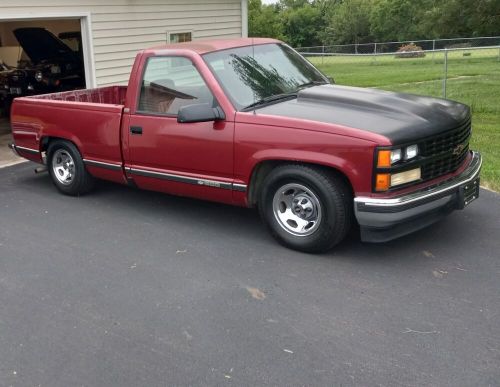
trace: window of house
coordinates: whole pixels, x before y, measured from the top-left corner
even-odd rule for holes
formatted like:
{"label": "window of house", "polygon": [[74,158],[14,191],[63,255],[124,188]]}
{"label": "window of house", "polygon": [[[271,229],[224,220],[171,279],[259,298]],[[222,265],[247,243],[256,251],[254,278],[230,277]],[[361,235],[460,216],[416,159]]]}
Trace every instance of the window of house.
{"label": "window of house", "polygon": [[191,32],[185,32],[181,33],[171,33],[170,36],[170,43],[179,43],[192,41],[192,36]]}
{"label": "window of house", "polygon": [[138,109],[141,112],[171,115],[177,115],[179,108],[185,105],[207,103],[211,106],[214,106],[214,98],[210,90],[194,65],[189,59],[182,57],[153,57],[148,59],[141,86],[141,90]]}

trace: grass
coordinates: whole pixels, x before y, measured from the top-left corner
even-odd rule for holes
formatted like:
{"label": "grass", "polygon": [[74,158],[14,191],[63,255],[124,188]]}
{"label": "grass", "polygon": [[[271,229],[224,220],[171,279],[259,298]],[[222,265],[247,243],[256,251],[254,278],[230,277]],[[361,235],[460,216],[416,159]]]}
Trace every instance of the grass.
{"label": "grass", "polygon": [[[469,55],[464,56],[462,51],[448,53],[447,98],[465,103],[471,106],[473,117],[473,134],[471,142],[471,148],[479,151],[483,154],[482,186],[500,192],[500,120],[500,49],[468,50]],[[336,83],[346,85],[382,88],[380,89],[441,97],[443,89],[444,57],[442,53],[428,53],[425,58],[396,58],[392,55],[384,56],[352,56],[310,57],[308,59],[326,74],[335,78]]]}

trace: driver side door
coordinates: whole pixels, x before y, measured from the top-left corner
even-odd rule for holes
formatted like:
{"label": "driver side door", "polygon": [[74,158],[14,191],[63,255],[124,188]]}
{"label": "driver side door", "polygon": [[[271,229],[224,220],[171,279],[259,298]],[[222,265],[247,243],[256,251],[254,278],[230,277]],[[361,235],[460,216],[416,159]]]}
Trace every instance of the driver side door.
{"label": "driver side door", "polygon": [[213,107],[217,107],[218,103],[212,92],[196,67],[189,58],[179,56],[155,56],[147,59],[140,86],[141,88],[135,114],[130,115],[128,124],[129,164],[126,169],[128,174],[140,188],[162,191],[183,196],[189,196],[224,202],[231,202],[233,173],[233,144],[234,122],[218,121],[186,123],[178,123],[177,118],[180,107],[193,104],[208,104]]}

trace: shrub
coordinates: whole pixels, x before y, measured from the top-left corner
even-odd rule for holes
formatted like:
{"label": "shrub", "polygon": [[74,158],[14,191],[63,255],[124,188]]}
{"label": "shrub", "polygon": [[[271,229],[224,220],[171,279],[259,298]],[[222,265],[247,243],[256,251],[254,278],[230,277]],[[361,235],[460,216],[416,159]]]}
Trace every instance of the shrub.
{"label": "shrub", "polygon": [[411,43],[403,45],[397,50],[396,57],[397,58],[414,58],[425,57],[425,53],[422,48],[423,47],[418,46],[414,43]]}

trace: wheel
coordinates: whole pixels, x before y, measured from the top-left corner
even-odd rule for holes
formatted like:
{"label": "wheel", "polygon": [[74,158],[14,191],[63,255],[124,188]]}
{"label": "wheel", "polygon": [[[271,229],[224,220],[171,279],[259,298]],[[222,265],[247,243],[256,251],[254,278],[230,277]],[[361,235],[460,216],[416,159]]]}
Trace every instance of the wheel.
{"label": "wheel", "polygon": [[64,194],[74,196],[82,195],[90,191],[94,185],[94,178],[87,172],[81,156],[75,145],[67,141],[57,140],[50,143],[47,152],[48,169],[52,180],[57,189]]}
{"label": "wheel", "polygon": [[328,251],[341,241],[346,235],[351,227],[353,215],[351,191],[342,178],[330,171],[304,165],[294,164],[280,166],[271,171],[264,181],[259,197],[258,204],[260,215],[273,236],[282,244],[290,248],[311,253],[316,253]]}

